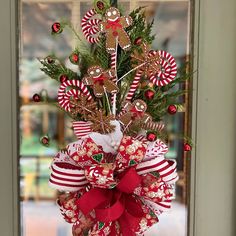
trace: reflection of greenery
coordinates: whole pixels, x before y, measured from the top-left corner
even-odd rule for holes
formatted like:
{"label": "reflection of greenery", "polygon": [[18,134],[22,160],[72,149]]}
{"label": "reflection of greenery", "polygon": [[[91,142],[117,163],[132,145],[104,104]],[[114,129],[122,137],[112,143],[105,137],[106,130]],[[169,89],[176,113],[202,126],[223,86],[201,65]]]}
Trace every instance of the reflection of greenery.
{"label": "reflection of greenery", "polygon": [[24,137],[22,140],[21,146],[20,149],[20,155],[25,156],[48,156],[53,155],[57,152],[58,148],[56,142],[53,140],[50,141],[50,146],[48,147],[46,147],[40,144],[38,136],[31,136],[29,137]]}

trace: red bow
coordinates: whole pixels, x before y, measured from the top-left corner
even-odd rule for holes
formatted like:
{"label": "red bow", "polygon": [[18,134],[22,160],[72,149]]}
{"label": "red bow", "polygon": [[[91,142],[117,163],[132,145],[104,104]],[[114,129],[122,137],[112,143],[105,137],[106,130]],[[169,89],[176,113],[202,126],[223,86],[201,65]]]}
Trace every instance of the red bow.
{"label": "red bow", "polygon": [[93,79],[95,84],[98,83],[101,85],[105,84],[104,83],[104,80],[108,79],[104,76],[102,75],[98,76],[100,77],[94,78]]}
{"label": "red bow", "polygon": [[[96,220],[104,223],[118,221],[121,227],[122,235],[136,236],[135,231],[141,219],[145,215],[142,209],[141,202],[138,202],[133,195],[131,195],[136,187],[141,183],[141,177],[139,176],[134,168],[130,168],[121,178],[119,184],[112,190],[98,188],[94,188],[89,191],[82,196],[77,200],[77,204],[80,210],[86,215],[95,209],[96,216]],[[113,223],[110,235],[112,236],[116,236],[115,226]]]}
{"label": "red bow", "polygon": [[108,24],[106,25],[106,29],[112,28],[113,31],[115,31],[119,28],[122,28],[122,25],[118,22],[120,22],[120,19],[115,20],[117,21],[107,21]]}

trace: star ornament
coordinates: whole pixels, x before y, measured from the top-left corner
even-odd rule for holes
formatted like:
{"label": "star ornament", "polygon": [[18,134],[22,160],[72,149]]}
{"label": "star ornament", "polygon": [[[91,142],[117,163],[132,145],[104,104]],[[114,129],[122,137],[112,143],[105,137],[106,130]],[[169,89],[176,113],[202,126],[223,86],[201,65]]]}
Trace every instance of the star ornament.
{"label": "star ornament", "polygon": [[152,75],[157,73],[160,69],[161,68],[160,63],[160,58],[158,53],[156,52],[158,51],[150,50],[150,46],[144,43],[141,47],[142,51],[142,53],[139,53],[137,50],[133,53],[132,58],[138,63],[139,69],[143,71],[144,75],[148,77]]}
{"label": "star ornament", "polygon": [[96,110],[97,110],[97,103],[93,101],[88,101],[86,96],[82,96],[77,99],[73,98],[70,103],[71,105],[71,113],[75,118],[79,114],[86,120],[88,120],[88,115],[92,113]]}

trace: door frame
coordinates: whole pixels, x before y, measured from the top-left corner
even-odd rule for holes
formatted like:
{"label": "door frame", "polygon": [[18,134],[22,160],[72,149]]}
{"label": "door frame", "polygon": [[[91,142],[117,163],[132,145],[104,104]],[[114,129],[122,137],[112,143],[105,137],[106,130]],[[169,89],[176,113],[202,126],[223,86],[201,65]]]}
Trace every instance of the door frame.
{"label": "door frame", "polygon": [[[234,168],[236,167],[235,155],[236,125],[236,77],[235,64],[236,48],[236,30],[235,26],[236,18],[236,0],[228,0],[226,5],[222,0],[195,0],[192,5],[194,9],[193,46],[193,68],[194,72],[193,85],[192,114],[192,135],[195,145],[192,152],[191,171],[191,184],[189,226],[189,236],[232,236],[236,234],[234,220],[236,216],[234,212],[235,186]],[[1,109],[0,122],[0,130],[1,136],[0,148],[1,152],[0,179],[1,192],[0,197],[0,208],[3,213],[0,217],[0,228],[4,236],[20,236],[19,195],[18,170],[19,151],[19,137],[18,126],[19,122],[18,109],[18,40],[18,0],[0,0],[0,19],[1,39],[0,50],[2,56],[0,66],[1,75],[0,80],[0,105]]]}

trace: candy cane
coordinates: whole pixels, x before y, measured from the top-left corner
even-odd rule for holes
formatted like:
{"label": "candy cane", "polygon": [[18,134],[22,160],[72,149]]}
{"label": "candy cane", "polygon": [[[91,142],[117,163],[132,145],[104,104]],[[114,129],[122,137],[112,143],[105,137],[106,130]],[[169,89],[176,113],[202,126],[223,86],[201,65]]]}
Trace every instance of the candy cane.
{"label": "candy cane", "polygon": [[70,98],[73,97],[77,99],[78,99],[81,93],[80,90],[74,89],[70,89],[72,90],[67,91],[64,96],[63,106],[65,109],[66,110],[70,110]]}
{"label": "candy cane", "polygon": [[[115,73],[115,75],[113,79],[111,80],[117,84],[117,51],[118,43],[116,38],[116,50],[115,52],[111,54],[111,68],[114,69]],[[112,114],[115,115],[116,115],[116,105],[117,95],[115,94],[113,94],[111,98],[112,110]]]}
{"label": "candy cane", "polygon": [[63,82],[60,87],[58,93],[58,101],[60,106],[67,111],[70,111],[70,106],[69,101],[70,103],[70,97],[73,96],[78,97],[80,94],[80,92],[75,92],[75,89],[74,89],[67,91],[66,90],[67,87],[70,86],[78,87],[84,95],[88,97],[88,101],[92,99],[92,97],[86,86],[85,87],[84,83],[78,80],[68,80],[64,82]]}
{"label": "candy cane", "polygon": [[130,87],[130,89],[127,95],[126,100],[127,101],[131,101],[132,98],[137,88],[142,75],[143,71],[142,69],[139,69],[136,74],[132,83]]}
{"label": "candy cane", "polygon": [[81,22],[82,31],[84,35],[88,42],[93,43],[97,43],[99,42],[99,38],[97,34],[99,31],[98,24],[102,21],[98,19],[90,19],[93,17],[97,14],[95,10],[96,9],[91,9],[86,13]]}
{"label": "candy cane", "polygon": [[152,83],[153,83],[158,86],[164,86],[168,84],[173,81],[177,74],[177,67],[176,62],[174,58],[170,53],[160,50],[158,53],[161,59],[160,61],[161,69],[157,74],[158,75],[151,75],[150,79]]}
{"label": "candy cane", "polygon": [[148,122],[144,124],[143,123],[143,128],[148,129],[159,131],[159,132],[163,130],[165,126],[165,124],[161,122]]}

